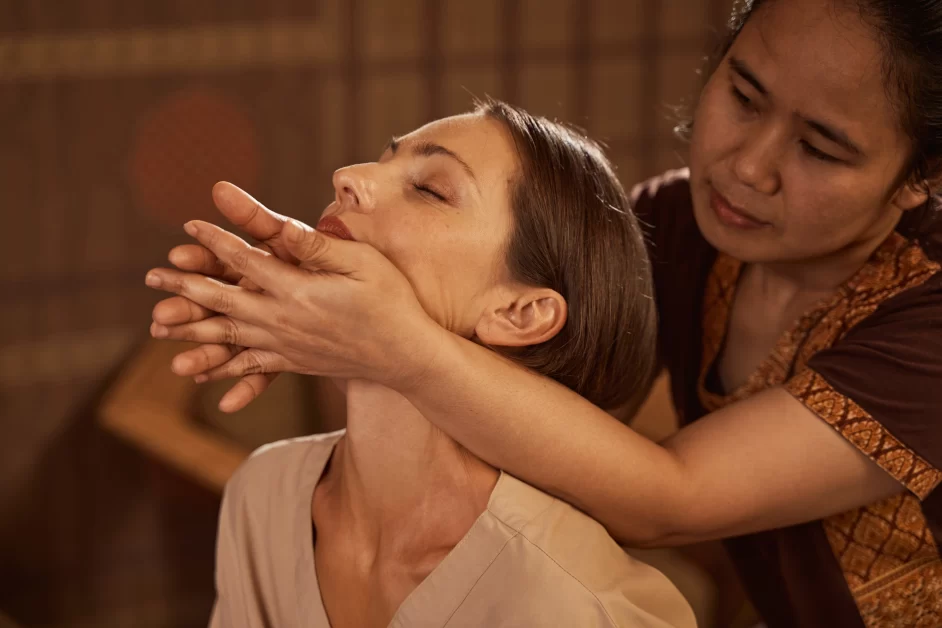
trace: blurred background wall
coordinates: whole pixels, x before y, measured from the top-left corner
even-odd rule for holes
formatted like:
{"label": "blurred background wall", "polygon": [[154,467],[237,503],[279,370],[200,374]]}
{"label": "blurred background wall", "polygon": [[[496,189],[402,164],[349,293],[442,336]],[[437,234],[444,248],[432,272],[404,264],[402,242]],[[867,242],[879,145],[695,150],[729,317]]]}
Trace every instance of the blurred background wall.
{"label": "blurred background wall", "polygon": [[375,158],[390,135],[406,132],[432,119],[467,110],[473,96],[491,95],[575,124],[606,143],[626,185],[682,163],[682,147],[671,138],[670,110],[696,91],[700,61],[726,17],[730,0],[164,0],[156,3],[107,0],[0,0],[0,515],[0,610],[26,626],[203,626],[212,600],[212,546],[218,497],[101,428],[94,413],[100,398],[146,337],[150,309],[159,296],[143,287],[144,271],[163,262],[170,247],[185,240],[181,223],[191,218],[215,219],[209,192],[215,180],[232,180],[278,211],[312,222],[331,198],[330,173],[341,165]]}

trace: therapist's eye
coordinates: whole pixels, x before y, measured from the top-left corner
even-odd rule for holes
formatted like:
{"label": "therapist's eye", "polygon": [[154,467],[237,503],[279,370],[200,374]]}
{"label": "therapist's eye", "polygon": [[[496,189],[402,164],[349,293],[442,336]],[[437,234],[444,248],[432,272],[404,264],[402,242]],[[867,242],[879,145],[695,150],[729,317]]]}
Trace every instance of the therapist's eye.
{"label": "therapist's eye", "polygon": [[735,86],[731,86],[731,92],[734,98],[739,104],[741,106],[746,109],[753,109],[754,105],[751,99],[744,93]]}
{"label": "therapist's eye", "polygon": [[841,163],[840,159],[815,147],[810,143],[804,140],[801,141],[802,148],[806,154],[815,159],[829,163]]}

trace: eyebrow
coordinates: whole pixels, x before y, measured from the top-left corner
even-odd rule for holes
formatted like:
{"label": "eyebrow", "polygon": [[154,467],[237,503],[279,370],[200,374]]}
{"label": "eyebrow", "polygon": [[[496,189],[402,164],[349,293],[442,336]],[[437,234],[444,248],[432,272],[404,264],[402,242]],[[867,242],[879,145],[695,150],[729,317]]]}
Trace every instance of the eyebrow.
{"label": "eyebrow", "polygon": [[[458,155],[445,147],[431,142],[423,141],[415,142],[411,147],[412,153],[419,156],[430,157],[438,155],[445,156],[457,162],[477,186],[477,180],[472,168]],[[400,147],[400,139],[393,136],[388,143],[385,150],[390,150],[394,156]]]}
{"label": "eyebrow", "polygon": [[827,139],[842,147],[849,152],[857,156],[862,156],[863,152],[843,131],[830,127],[825,124],[806,117],[807,116],[799,115],[805,124]]}
{"label": "eyebrow", "polygon": [[763,96],[768,96],[768,91],[755,75],[748,67],[746,63],[741,60],[731,56],[729,63],[730,67],[742,78],[749,83]]}
{"label": "eyebrow", "polygon": [[[832,127],[798,112],[798,117],[810,128],[828,140],[838,145],[856,156],[863,156],[863,152],[849,137],[844,131]],[[734,72],[751,85],[762,95],[768,97],[769,92],[744,61],[732,56],[728,62]]]}

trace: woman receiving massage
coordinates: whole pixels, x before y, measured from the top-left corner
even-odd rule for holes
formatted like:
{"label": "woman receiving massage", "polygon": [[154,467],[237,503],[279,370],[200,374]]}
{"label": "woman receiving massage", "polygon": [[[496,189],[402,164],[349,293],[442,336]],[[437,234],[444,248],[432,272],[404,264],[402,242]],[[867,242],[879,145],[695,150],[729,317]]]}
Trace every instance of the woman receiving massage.
{"label": "woman receiving massage", "polygon": [[[694,626],[693,613],[665,576],[628,556],[597,522],[574,508],[483,462],[427,421],[413,403],[381,381],[347,378],[347,430],[273,444],[256,451],[228,483],[221,510],[217,548],[217,596],[212,626],[346,627],[387,626]],[[387,290],[414,290],[422,309],[445,329],[484,346],[513,363],[552,378],[604,408],[620,406],[642,395],[654,365],[656,333],[651,277],[641,231],[610,165],[596,144],[561,126],[499,102],[488,102],[469,114],[441,120],[390,142],[378,162],[339,169],[333,179],[336,197],[317,227],[324,235],[371,244],[401,270],[408,283]],[[208,223],[190,223],[187,231],[266,292],[254,293],[243,316],[278,320],[280,313],[267,302],[282,289],[269,282],[320,270],[287,265]],[[195,276],[162,269],[162,284],[201,303]],[[411,330],[402,327],[388,342],[411,342]],[[212,309],[228,309],[214,298],[202,304]],[[247,289],[225,284],[226,294]],[[235,191],[218,185],[217,195]],[[206,278],[204,287],[224,285]]]}

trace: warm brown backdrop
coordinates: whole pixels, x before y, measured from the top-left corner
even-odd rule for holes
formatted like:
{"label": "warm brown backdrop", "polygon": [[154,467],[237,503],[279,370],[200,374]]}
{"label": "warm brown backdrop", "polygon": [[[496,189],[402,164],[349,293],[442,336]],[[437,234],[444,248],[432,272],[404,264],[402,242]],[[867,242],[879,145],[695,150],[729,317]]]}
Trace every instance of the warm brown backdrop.
{"label": "warm brown backdrop", "polygon": [[313,221],[330,196],[328,175],[340,165],[374,157],[390,135],[467,108],[473,95],[489,94],[580,125],[607,144],[626,184],[682,163],[667,113],[691,94],[698,81],[695,71],[727,11],[729,0],[168,0],[156,2],[105,0],[0,0],[0,197],[3,232],[0,267],[0,609],[29,626],[196,626],[204,622],[209,603],[214,499],[189,490],[184,480],[155,470],[136,452],[96,429],[89,412],[111,371],[145,333],[155,295],[142,286],[144,271],[162,261],[170,246],[183,240],[182,221],[212,215],[208,189],[216,179],[233,179],[279,211]]}

